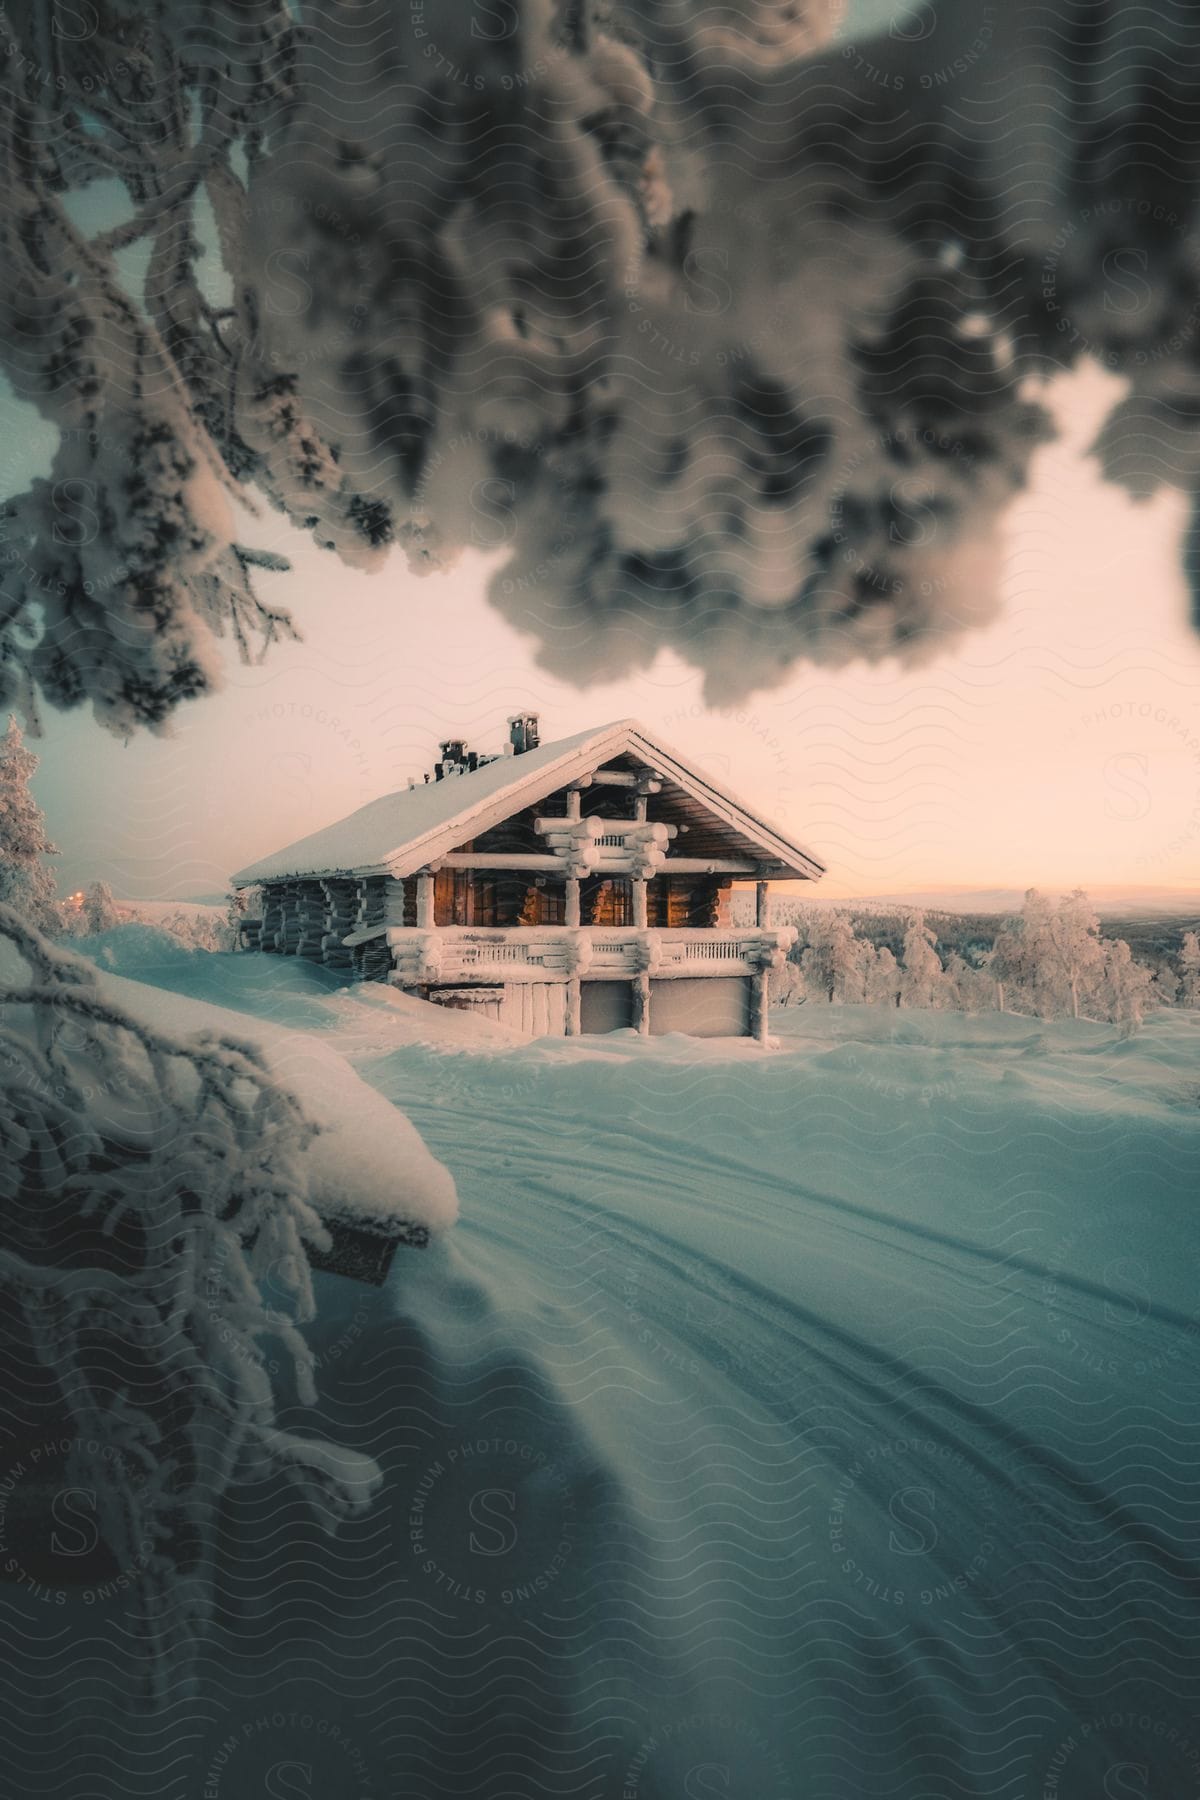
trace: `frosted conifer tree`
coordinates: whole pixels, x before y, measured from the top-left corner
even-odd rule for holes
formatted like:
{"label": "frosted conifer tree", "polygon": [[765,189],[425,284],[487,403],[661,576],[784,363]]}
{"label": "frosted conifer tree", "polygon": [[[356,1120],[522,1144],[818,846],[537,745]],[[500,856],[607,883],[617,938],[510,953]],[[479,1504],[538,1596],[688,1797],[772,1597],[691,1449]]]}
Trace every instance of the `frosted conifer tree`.
{"label": "frosted conifer tree", "polygon": [[1163,962],[1153,972],[1151,998],[1152,1005],[1169,1007],[1175,1005],[1178,1000],[1180,981],[1168,963]]}
{"label": "frosted conifer tree", "polygon": [[82,930],[89,935],[107,931],[122,921],[123,915],[117,905],[108,882],[97,881],[90,884],[84,894],[82,905]]}
{"label": "frosted conifer tree", "polygon": [[1154,985],[1151,971],[1134,961],[1128,943],[1123,940],[1105,940],[1103,948],[1103,967],[1098,986],[1098,995],[1103,1017],[1122,1026],[1123,1035],[1130,1035],[1142,1021],[1147,1008],[1154,1002]]}
{"label": "frosted conifer tree", "polygon": [[1058,961],[1053,935],[1053,902],[1036,888],[1030,888],[1025,893],[1022,914],[1006,919],[985,963],[997,985],[997,1004],[1001,1011],[1031,1012],[1044,1016],[1054,1016]]}
{"label": "frosted conifer tree", "polygon": [[801,954],[801,965],[807,994],[831,1003],[850,1004],[862,1002],[866,996],[866,969],[873,953],[870,945],[856,936],[851,918],[843,911],[813,912],[810,920],[807,944]]}
{"label": "frosted conifer tree", "polygon": [[1186,931],[1183,936],[1180,958],[1180,978],[1179,1003],[1190,1008],[1200,1007],[1200,934],[1194,931]]}
{"label": "frosted conifer tree", "polygon": [[54,880],[43,859],[58,852],[46,835],[44,815],[28,785],[40,759],[26,748],[16,719],[10,716],[5,736],[0,742],[0,904],[11,906],[20,917],[50,936],[57,935],[62,927]]}
{"label": "frosted conifer tree", "polygon": [[900,981],[900,1004],[907,1007],[934,1007],[944,1003],[946,997],[945,974],[936,949],[936,934],[925,922],[924,912],[917,911],[905,931]]}
{"label": "frosted conifer tree", "polygon": [[1043,959],[1042,1000],[1051,1006],[1053,1015],[1065,1011],[1075,1018],[1081,1017],[1081,1002],[1094,988],[1104,969],[1105,953],[1100,934],[1100,922],[1083,890],[1077,889],[1060,900],[1056,910],[1045,921],[1044,945],[1039,952]]}
{"label": "frosted conifer tree", "polygon": [[947,1001],[954,1009],[969,1013],[989,1010],[996,1005],[995,984],[986,971],[969,962],[957,953],[952,953],[947,960],[945,972]]}
{"label": "frosted conifer tree", "polygon": [[897,1006],[900,1002],[900,970],[892,951],[886,946],[880,946],[875,951],[866,971],[866,998],[870,1003]]}

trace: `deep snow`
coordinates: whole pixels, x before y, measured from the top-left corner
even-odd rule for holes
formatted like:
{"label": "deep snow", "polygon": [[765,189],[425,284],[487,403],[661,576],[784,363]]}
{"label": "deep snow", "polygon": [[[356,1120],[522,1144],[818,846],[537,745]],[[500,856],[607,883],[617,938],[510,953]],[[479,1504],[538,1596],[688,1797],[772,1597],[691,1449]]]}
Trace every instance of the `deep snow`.
{"label": "deep snow", "polygon": [[[336,990],[325,971],[272,958],[191,956],[160,945],[157,960],[129,952],[144,979],[319,1035],[410,1117],[459,1186],[461,1222],[429,1252],[403,1252],[383,1293],[319,1276],[320,1416],[293,1406],[286,1420],[376,1456],[386,1474],[383,1500],[329,1546],[278,1489],[247,1490],[230,1521],[221,1633],[171,1718],[130,1729],[118,1757],[123,1792],[245,1800],[266,1792],[643,1800],[680,1797],[1080,1800],[1110,1793],[1183,1800],[1200,1791],[1199,1516],[1195,1445],[1200,1393],[1200,1015],[1156,1013],[1132,1041],[1103,1026],[857,1008],[777,1010],[778,1050],[668,1038],[515,1043],[498,1030],[376,989]],[[63,1676],[76,1658],[116,1694],[130,1644],[97,1616],[95,1638],[53,1652]],[[109,1720],[84,1722],[68,1784],[58,1746],[29,1790],[91,1796],[87,1745],[114,1741]]]}
{"label": "deep snow", "polygon": [[[294,1094],[318,1132],[304,1154],[313,1198],[324,1220],[339,1216],[368,1224],[398,1219],[437,1231],[451,1226],[458,1212],[453,1183],[445,1168],[431,1155],[401,1109],[364,1083],[329,1041],[273,1021],[253,1020],[207,1001],[126,978],[104,967],[99,980],[102,994],[134,1019],[167,1035],[187,1036],[206,1031],[247,1042],[261,1054],[274,1080]],[[110,942],[126,936],[155,958],[163,949],[156,942],[160,935],[137,925],[101,935]],[[184,952],[201,975],[205,952]]]}

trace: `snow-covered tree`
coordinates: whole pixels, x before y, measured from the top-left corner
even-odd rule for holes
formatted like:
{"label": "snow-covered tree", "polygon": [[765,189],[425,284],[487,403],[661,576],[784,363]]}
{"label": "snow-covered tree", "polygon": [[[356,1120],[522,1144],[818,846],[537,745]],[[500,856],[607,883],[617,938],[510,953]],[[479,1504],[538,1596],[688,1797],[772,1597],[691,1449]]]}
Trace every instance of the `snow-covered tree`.
{"label": "snow-covered tree", "polygon": [[905,931],[899,989],[900,1004],[907,1007],[935,1007],[945,1004],[947,993],[944,970],[936,948],[936,933],[926,925],[924,913],[917,910]]}
{"label": "snow-covered tree", "polygon": [[26,748],[16,719],[10,716],[5,736],[0,742],[0,904],[12,907],[21,917],[48,935],[57,935],[61,928],[55,882],[43,859],[58,852],[46,835],[44,814],[31,793],[30,782],[40,760]]}
{"label": "snow-covered tree", "polygon": [[1131,1034],[1142,1021],[1146,1010],[1153,1002],[1154,981],[1151,971],[1133,960],[1129,945],[1123,940],[1105,940],[1103,948],[1103,968],[1098,982],[1097,997],[1104,1018],[1121,1026],[1125,1035]]}
{"label": "snow-covered tree", "polygon": [[999,1006],[1048,1018],[1081,1017],[1113,1021],[1132,1029],[1140,1022],[1148,1006],[1163,1003],[1163,990],[1155,985],[1153,972],[1134,961],[1128,943],[1101,937],[1099,921],[1082,890],[1075,890],[1056,903],[1036,889],[1029,889],[1020,917],[1006,920],[985,963],[997,985]]}
{"label": "snow-covered tree", "polygon": [[1183,935],[1180,957],[1180,975],[1179,1004],[1192,1008],[1200,1007],[1200,935],[1195,931],[1186,931]]}
{"label": "snow-covered tree", "polygon": [[985,970],[954,952],[947,959],[945,970],[945,1003],[955,1010],[971,1013],[990,1010],[996,1006],[996,984]]}
{"label": "snow-covered tree", "polygon": [[108,883],[96,880],[85,890],[81,906],[81,929],[88,935],[94,935],[111,929],[122,921],[124,915],[118,906]]}
{"label": "snow-covered tree", "polygon": [[866,997],[867,969],[873,957],[872,946],[856,936],[850,915],[839,910],[813,911],[808,922],[807,941],[800,953],[800,963],[807,995],[830,1003],[847,1004],[861,1003]]}
{"label": "snow-covered tree", "polygon": [[1104,968],[1105,954],[1100,934],[1100,922],[1083,890],[1077,889],[1061,899],[1056,909],[1047,917],[1045,948],[1038,950],[1043,959],[1043,988],[1057,1014],[1064,1009],[1077,1019],[1081,1013],[1081,998],[1092,991]]}
{"label": "snow-covered tree", "polygon": [[1153,971],[1150,1003],[1152,1007],[1173,1007],[1179,999],[1180,981],[1173,969],[1164,961]]}
{"label": "snow-covered tree", "polygon": [[[1088,141],[1117,141],[1127,100],[1110,69],[1135,66],[1148,94],[1196,65],[1200,19],[1177,7],[1166,35],[1148,8],[1112,7],[1065,51],[1036,0],[939,9],[939,42],[966,52],[954,84],[926,83],[924,31],[878,33],[867,59],[828,61],[844,7],[825,0],[682,6],[659,0],[553,0],[481,10],[472,0],[375,7],[339,0],[111,0],[64,9],[47,0],[8,0],[2,22],[4,300],[0,308],[0,362],[14,387],[60,434],[51,469],[2,505],[0,701],[90,703],[115,730],[160,726],[176,705],[217,682],[221,632],[247,652],[290,628],[250,579],[282,559],[240,541],[238,501],[257,498],[357,568],[375,568],[398,546],[419,573],[470,547],[504,555],[491,594],[512,621],[542,633],[547,660],[568,676],[617,667],[670,642],[726,693],[742,692],[792,658],[924,657],[995,609],[982,554],[1051,421],[1029,397],[1030,378],[1093,351],[1130,376],[1139,420],[1161,408],[1178,432],[1197,292],[1187,131],[1170,184],[1177,224],[1163,231],[1143,164],[1116,157],[1122,253],[1141,256],[1157,305],[1107,307],[1106,164],[1081,214],[1077,128],[1052,114],[1038,226],[1009,206],[1008,120],[1066,55]],[[1151,431],[1123,432],[1113,473],[1152,489],[1166,477]],[[1049,333],[1042,248],[1059,231],[1052,302],[1078,329]],[[931,152],[896,166],[899,137]],[[504,145],[486,167],[463,146]],[[784,146],[778,120],[806,122]]]}
{"label": "snow-covered tree", "polygon": [[1061,972],[1054,932],[1054,904],[1051,898],[1032,887],[1025,893],[1022,914],[1006,919],[985,963],[997,985],[997,1003],[1001,1011],[1012,1010],[1053,1018],[1060,1009],[1062,988]]}
{"label": "snow-covered tree", "polygon": [[869,1003],[896,1006],[900,1004],[901,971],[891,950],[886,945],[876,948],[866,971],[866,998]]}
{"label": "snow-covered tree", "polygon": [[786,1006],[797,1003],[802,1004],[807,997],[802,971],[798,963],[786,958],[781,967],[771,969],[769,976],[769,991],[772,1004]]}
{"label": "snow-covered tree", "polygon": [[[10,1429],[24,1397],[11,1360],[18,1339],[27,1345],[40,1436],[59,1428],[72,1447],[68,1477],[98,1497],[98,1528],[118,1567],[142,1571],[139,1615],[154,1679],[165,1684],[208,1617],[214,1530],[221,1498],[240,1475],[273,1467],[292,1477],[331,1520],[363,1503],[379,1477],[362,1457],[279,1429],[265,1340],[284,1346],[302,1399],[314,1401],[313,1360],[298,1328],[314,1311],[306,1242],[327,1246],[329,1238],[310,1201],[309,1148],[315,1129],[254,1048],[206,1033],[188,1042],[151,1029],[106,1000],[88,963],[51,946],[8,908],[0,908],[0,1214],[0,1292],[8,1324],[5,1405]],[[269,1271],[275,1284],[270,1306],[258,1286]]]}

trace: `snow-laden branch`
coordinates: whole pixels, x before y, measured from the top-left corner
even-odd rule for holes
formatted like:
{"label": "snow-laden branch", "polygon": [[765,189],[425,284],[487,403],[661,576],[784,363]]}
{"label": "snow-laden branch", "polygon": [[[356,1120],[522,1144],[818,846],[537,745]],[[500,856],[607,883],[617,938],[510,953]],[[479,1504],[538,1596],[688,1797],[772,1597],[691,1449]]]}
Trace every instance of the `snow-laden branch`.
{"label": "snow-laden branch", "polygon": [[[796,658],[925,657],[996,611],[997,523],[1049,429],[1036,382],[1090,355],[1130,384],[1102,439],[1108,471],[1138,492],[1196,485],[1194,357],[1200,293],[1193,149],[1200,14],[1171,6],[1167,25],[1129,0],[1076,27],[1031,0],[918,8],[869,41],[846,40],[837,0],[694,4],[670,0],[438,0],[436,7],[326,0],[300,11],[281,0],[167,0],[150,14],[126,0],[79,11],[88,27],[65,34],[48,0],[15,0],[0,17],[0,148],[5,164],[0,358],[15,388],[61,431],[52,475],[6,503],[0,607],[0,700],[89,702],[114,729],[157,725],[220,677],[214,637],[225,630],[247,656],[289,627],[284,611],[258,602],[234,543],[231,493],[258,495],[350,565],[372,570],[398,547],[418,573],[448,565],[465,546],[497,557],[491,598],[564,675],[615,674],[670,644],[705,670],[714,696],[775,679]],[[101,179],[124,190],[126,214],[82,230],[69,197]]]}
{"label": "snow-laden branch", "polygon": [[[307,1245],[330,1241],[315,1207],[310,1147],[319,1129],[272,1071],[258,1045],[211,1033],[185,1041],[153,1026],[107,999],[89,965],[47,943],[7,908],[0,908],[0,1199],[5,1225],[0,1271],[10,1343],[21,1339],[41,1375],[34,1390],[10,1367],[5,1385],[11,1425],[28,1411],[39,1436],[60,1435],[73,1445],[66,1476],[96,1496],[102,1540],[120,1568],[142,1567],[156,1678],[163,1683],[208,1616],[210,1560],[218,1506],[230,1483],[251,1468],[276,1467],[295,1478],[331,1520],[364,1504],[379,1478],[365,1458],[279,1431],[265,1340],[284,1347],[302,1400],[313,1401],[313,1358],[299,1329],[315,1312]],[[260,1285],[269,1270],[278,1304],[268,1305]]]}

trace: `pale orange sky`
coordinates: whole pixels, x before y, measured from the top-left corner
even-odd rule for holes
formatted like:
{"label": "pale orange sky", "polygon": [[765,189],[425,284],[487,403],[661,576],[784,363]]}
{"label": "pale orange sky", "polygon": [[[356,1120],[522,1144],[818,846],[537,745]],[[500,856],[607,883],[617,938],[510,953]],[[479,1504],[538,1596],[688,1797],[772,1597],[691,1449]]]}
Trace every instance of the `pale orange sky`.
{"label": "pale orange sky", "polygon": [[1104,483],[1083,454],[1118,385],[1091,367],[1059,383],[1053,397],[1070,433],[1038,455],[1033,489],[1011,509],[1006,536],[1003,617],[928,668],[800,666],[780,688],[724,710],[704,706],[698,676],[668,653],[641,675],[580,692],[536,669],[533,649],[486,605],[483,561],[466,558],[450,576],[409,577],[399,556],[376,578],[353,574],[270,519],[254,535],[295,557],[295,574],[272,579],[306,631],[306,643],[278,647],[261,668],[230,667],[224,693],[184,709],[170,741],[142,739],[125,748],[81,716],[50,715],[36,788],[61,848],[60,887],[103,877],[124,897],[168,897],[222,891],[228,872],[422,773],[441,735],[460,734],[484,750],[502,743],[506,715],[521,706],[540,712],[544,740],[627,714],[638,717],[814,848],[830,867],[822,891],[834,896],[937,886],[1200,885],[1200,638],[1190,630],[1177,554],[1184,504],[1172,494],[1138,506]]}

